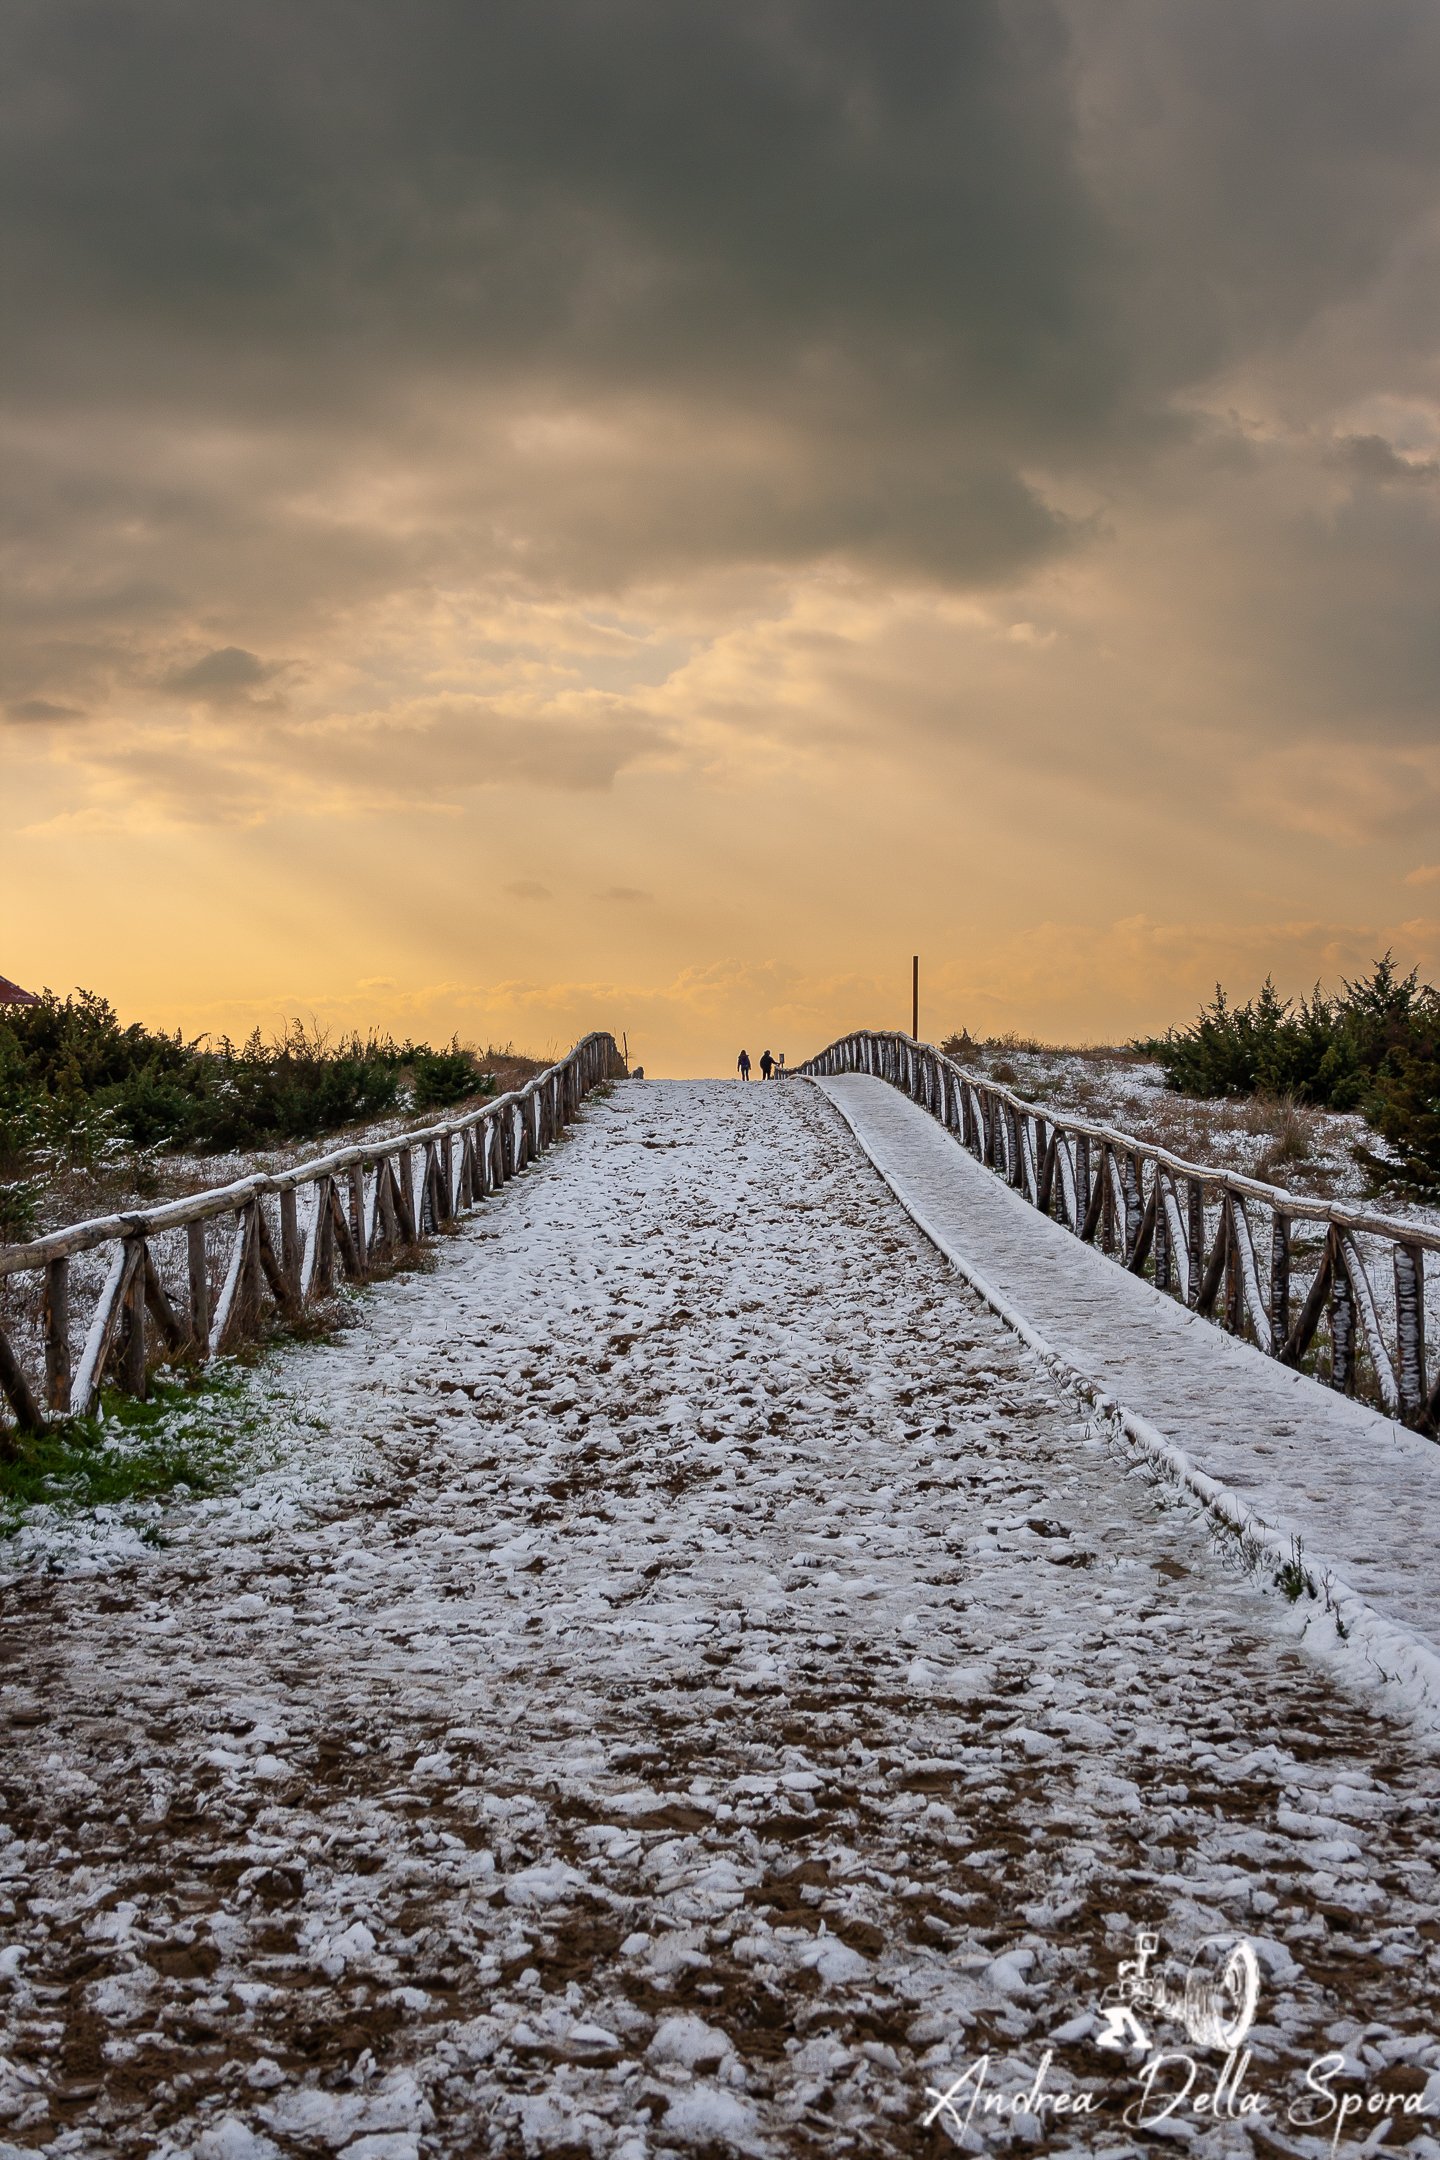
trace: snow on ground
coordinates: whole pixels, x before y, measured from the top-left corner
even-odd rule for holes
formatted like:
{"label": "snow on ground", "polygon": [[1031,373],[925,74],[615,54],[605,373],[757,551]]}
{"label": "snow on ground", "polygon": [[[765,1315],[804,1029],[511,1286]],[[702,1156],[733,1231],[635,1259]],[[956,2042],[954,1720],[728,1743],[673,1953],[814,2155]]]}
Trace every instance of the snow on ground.
{"label": "snow on ground", "polygon": [[[1418,2160],[1440,2155],[1436,1762],[1297,1654],[1288,1605],[1225,1570],[1177,1494],[1116,1453],[921,1239],[815,1088],[709,1084],[628,1084],[442,1247],[439,1271],[371,1291],[341,1344],[286,1352],[265,1382],[327,1423],[341,1474],[318,1475],[313,1431],[257,1495],[171,1513],[172,1546],[96,1572],[31,1571],[3,1591],[0,1715],[8,1719],[0,1826],[0,2141],[53,2154],[401,2160],[476,2153],[931,2152],[949,2149],[930,2099],[985,2056],[988,2094],[1044,2087],[1031,2112],[975,2115],[970,2146],[1048,2135],[1051,2150],[1132,2151],[1137,2062],[1097,2049],[1098,2007],[1144,1923],[1184,1965],[1199,1938],[1239,1929],[1257,1946],[1263,1987],[1243,2085],[1267,2112],[1215,2123],[1188,2099],[1169,2123],[1198,2153],[1329,2151],[1332,2125],[1287,2121],[1309,2063],[1340,2054],[1322,2091],[1359,2097],[1341,2145],[1357,2151],[1384,2108]],[[1043,2095],[1063,2092],[1094,2111],[1054,2115]],[[1207,2091],[1221,2058],[1196,2050]]]}

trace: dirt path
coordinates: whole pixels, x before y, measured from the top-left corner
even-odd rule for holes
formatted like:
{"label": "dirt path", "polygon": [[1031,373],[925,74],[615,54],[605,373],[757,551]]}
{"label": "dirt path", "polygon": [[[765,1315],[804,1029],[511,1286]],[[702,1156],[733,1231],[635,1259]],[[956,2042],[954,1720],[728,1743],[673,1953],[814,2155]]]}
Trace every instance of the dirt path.
{"label": "dirt path", "polygon": [[[562,2154],[948,2150],[925,2099],[988,2054],[987,2092],[1029,2089],[1049,2048],[1044,2091],[1091,2094],[1091,2114],[975,2115],[968,2141],[1047,2136],[1050,2150],[1129,2151],[1138,2062],[1097,2050],[1098,2004],[1145,1923],[1183,1966],[1200,1937],[1236,1930],[1255,1944],[1262,1986],[1245,2085],[1268,2112],[1215,2126],[1188,2105],[1170,2121],[1200,2151],[1328,2151],[1331,2124],[1304,2134],[1285,2119],[1312,2059],[1341,2052],[1360,2107],[1341,2149],[1377,2129],[1370,2100],[1431,2089],[1435,2116],[1392,2114],[1388,2143],[1440,2155],[1437,1765],[1364,1700],[1343,1698],[1298,1652],[1290,1606],[1227,1572],[1176,1495],[1115,1454],[921,1240],[815,1089],[674,1084],[625,1087],[445,1247],[437,1273],[375,1289],[343,1343],[289,1354],[283,1376],[370,1483],[297,1483],[285,1505],[194,1513],[173,1549],[99,1577],[26,1578],[4,1591],[0,1715],[7,1718],[0,1842],[0,2141],[59,2154],[250,2160],[341,2151],[351,2160],[544,2151]],[[1146,2011],[1148,2036],[1184,2051],[1184,2029]],[[1224,2057],[1193,2048],[1209,2086]]]}

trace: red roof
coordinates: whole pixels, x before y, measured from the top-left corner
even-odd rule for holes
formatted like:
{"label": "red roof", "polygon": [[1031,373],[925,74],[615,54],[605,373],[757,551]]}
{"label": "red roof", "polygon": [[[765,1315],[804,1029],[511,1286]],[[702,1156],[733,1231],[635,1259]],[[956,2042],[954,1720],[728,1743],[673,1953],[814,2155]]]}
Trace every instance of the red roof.
{"label": "red roof", "polygon": [[0,1005],[33,1005],[41,1002],[38,997],[0,975]]}

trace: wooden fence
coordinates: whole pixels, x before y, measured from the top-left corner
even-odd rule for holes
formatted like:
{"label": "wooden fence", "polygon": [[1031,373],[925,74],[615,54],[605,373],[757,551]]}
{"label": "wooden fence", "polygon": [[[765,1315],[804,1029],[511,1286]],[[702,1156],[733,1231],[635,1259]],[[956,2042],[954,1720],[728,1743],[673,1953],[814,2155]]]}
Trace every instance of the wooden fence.
{"label": "wooden fence", "polygon": [[[87,1415],[107,1371],[128,1392],[143,1396],[153,1358],[211,1360],[261,1329],[267,1307],[291,1318],[333,1290],[337,1252],[346,1278],[362,1281],[373,1265],[433,1236],[548,1148],[596,1084],[625,1070],[610,1033],[588,1035],[566,1058],[513,1092],[432,1126],[349,1147],[275,1175],[256,1174],[224,1187],[138,1211],[84,1222],[17,1246],[0,1246],[0,1277],[43,1271],[44,1384],[27,1376],[22,1359],[0,1330],[0,1384],[21,1429],[40,1433],[50,1419]],[[71,1261],[77,1255],[109,1244],[116,1248],[84,1335],[78,1366],[72,1370]],[[213,1302],[205,1239],[207,1222],[233,1216],[227,1266]],[[182,1229],[186,1233],[185,1293],[157,1267],[151,1241]],[[299,1193],[313,1193],[302,1230]]]}
{"label": "wooden fence", "polygon": [[[996,1171],[1031,1204],[1138,1275],[1289,1367],[1308,1359],[1317,1376],[1341,1392],[1370,1394],[1392,1418],[1434,1436],[1440,1423],[1440,1377],[1426,1374],[1424,1254],[1440,1252],[1440,1235],[1390,1217],[1299,1195],[1229,1171],[1198,1165],[1107,1127],[1049,1115],[1022,1097],[903,1034],[860,1031],[838,1041],[794,1071],[813,1076],[859,1072],[887,1080],[930,1112],[983,1164]],[[1394,1314],[1383,1315],[1361,1244],[1391,1254]],[[1295,1236],[1295,1225],[1317,1225],[1318,1237],[1307,1252]]]}

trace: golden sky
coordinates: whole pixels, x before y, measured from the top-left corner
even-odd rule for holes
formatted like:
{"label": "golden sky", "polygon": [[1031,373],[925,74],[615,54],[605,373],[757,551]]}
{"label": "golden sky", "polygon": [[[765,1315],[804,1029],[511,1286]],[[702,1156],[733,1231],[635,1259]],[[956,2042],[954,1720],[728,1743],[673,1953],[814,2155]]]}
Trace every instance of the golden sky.
{"label": "golden sky", "polygon": [[1106,1041],[1186,1020],[1213,988],[1333,986],[1387,947],[1432,976],[1440,962],[1440,132],[1440,10],[1311,0],[950,0],[950,5],[628,0],[156,8],[53,0],[7,17],[4,702],[0,970],[30,987],[101,989],[128,1019],[237,1033],[290,1016],[549,1050],[608,1025],[655,1074],[730,1071],[740,1044],[799,1058],[854,1024],[908,1025],[910,954],[922,954],[922,1027]]}

